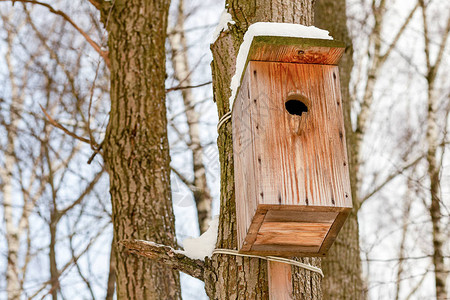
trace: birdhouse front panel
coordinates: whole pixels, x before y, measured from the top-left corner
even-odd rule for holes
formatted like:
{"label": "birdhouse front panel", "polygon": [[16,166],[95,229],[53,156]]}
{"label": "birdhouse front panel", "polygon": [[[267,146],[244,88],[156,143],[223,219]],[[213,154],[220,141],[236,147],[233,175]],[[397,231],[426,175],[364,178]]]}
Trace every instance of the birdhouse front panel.
{"label": "birdhouse front panel", "polygon": [[323,256],[331,245],[344,222],[352,206],[339,80],[338,67],[334,65],[249,61],[244,73],[240,89],[235,101],[232,114],[234,147],[236,202],[239,250],[242,252],[270,255],[292,255]]}

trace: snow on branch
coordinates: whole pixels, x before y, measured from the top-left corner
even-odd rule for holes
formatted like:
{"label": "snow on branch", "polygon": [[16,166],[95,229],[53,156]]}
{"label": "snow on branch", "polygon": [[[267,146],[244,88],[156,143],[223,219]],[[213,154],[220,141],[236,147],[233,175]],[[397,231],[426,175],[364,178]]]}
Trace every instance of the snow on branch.
{"label": "snow on branch", "polygon": [[198,259],[203,260],[207,257],[211,258],[216,245],[219,221],[219,217],[216,216],[210,221],[208,230],[200,236],[196,238],[188,238],[183,240],[184,251],[180,252],[193,259]]}
{"label": "snow on branch", "polygon": [[203,280],[204,270],[204,261],[190,258],[180,251],[168,246],[148,241],[140,240],[126,240],[119,242],[119,243],[126,247],[129,252],[152,259],[156,259],[168,266],[185,273],[198,279]]}
{"label": "snow on branch", "polygon": [[205,265],[204,261],[206,257],[211,257],[215,248],[217,237],[219,218],[220,217],[216,216],[211,220],[208,230],[199,237],[186,239],[183,241],[185,250],[177,250],[169,246],[155,243],[150,241],[138,240],[127,240],[118,242],[124,246],[132,253],[152,259],[158,259],[168,266],[183,272],[198,279],[203,280]]}

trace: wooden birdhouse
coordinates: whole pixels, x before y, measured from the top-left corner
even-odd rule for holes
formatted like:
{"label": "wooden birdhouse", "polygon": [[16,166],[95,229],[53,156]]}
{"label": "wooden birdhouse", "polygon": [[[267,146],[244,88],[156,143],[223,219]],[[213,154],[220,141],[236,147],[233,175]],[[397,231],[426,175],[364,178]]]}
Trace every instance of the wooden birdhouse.
{"label": "wooden birdhouse", "polygon": [[238,92],[233,104],[232,116],[238,243],[240,253],[286,256],[324,256],[332,244],[345,221],[352,205],[338,69],[337,64],[344,51],[344,43],[331,40],[268,36],[255,36],[251,44]]}

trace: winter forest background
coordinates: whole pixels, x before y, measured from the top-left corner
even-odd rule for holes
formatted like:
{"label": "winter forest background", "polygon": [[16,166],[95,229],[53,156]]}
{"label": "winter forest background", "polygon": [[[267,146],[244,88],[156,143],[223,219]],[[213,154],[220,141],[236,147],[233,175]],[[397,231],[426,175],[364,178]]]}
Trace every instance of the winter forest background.
{"label": "winter forest background", "polygon": [[[23,299],[50,299],[55,292],[63,299],[112,299],[113,279],[110,273],[110,252],[112,240],[111,209],[107,175],[100,155],[94,155],[103,138],[109,111],[109,73],[102,58],[87,41],[86,35],[104,49],[107,38],[97,10],[87,1],[50,1],[54,11],[43,5],[1,0],[0,5],[0,212],[0,299],[8,299],[7,272],[13,270]],[[370,299],[435,299],[433,252],[433,241],[443,240],[444,269],[449,287],[450,243],[450,158],[449,154],[450,72],[449,27],[450,1],[387,1],[347,0],[347,24],[353,44],[354,63],[350,85],[353,125],[356,129],[361,111],[365,109],[365,121],[360,158],[358,195],[362,202],[358,215],[363,276]],[[198,235],[207,228],[209,217],[219,214],[219,164],[216,144],[218,119],[212,93],[210,64],[212,59],[210,44],[224,6],[222,1],[190,0],[180,9],[179,1],[171,1],[166,45],[167,63],[166,94],[172,174],[171,181],[177,239],[180,245],[185,238]],[[182,274],[182,299],[208,299],[200,281]],[[432,236],[431,192],[440,200],[439,224],[441,236]],[[436,145],[436,177],[430,181],[427,154],[430,141]],[[436,135],[427,134],[430,99],[434,100]],[[198,221],[194,195],[208,207],[212,201],[211,211],[201,210],[202,219]],[[68,134],[51,123],[58,123],[73,135]]]}

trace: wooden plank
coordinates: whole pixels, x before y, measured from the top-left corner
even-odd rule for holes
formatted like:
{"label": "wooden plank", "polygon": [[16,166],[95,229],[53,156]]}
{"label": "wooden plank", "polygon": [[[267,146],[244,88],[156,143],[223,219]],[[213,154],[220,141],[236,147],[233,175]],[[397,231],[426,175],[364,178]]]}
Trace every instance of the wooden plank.
{"label": "wooden plank", "polygon": [[345,43],[333,40],[315,39],[272,36],[257,36],[253,38],[247,61],[254,61],[281,62],[290,63],[313,64],[337,65],[345,50]]}
{"label": "wooden plank", "polygon": [[260,228],[263,223],[267,211],[262,209],[256,211],[256,213],[252,220],[252,222],[247,233],[247,234],[239,245],[239,249],[243,251],[249,251],[251,248],[257,237],[257,233],[259,232]]}
{"label": "wooden plank", "polygon": [[253,133],[251,129],[252,125],[252,113],[248,106],[250,98],[249,78],[250,74],[245,74],[244,79],[246,83],[241,86],[241,92],[244,99],[235,105],[232,116],[233,140],[233,146],[235,169],[235,192],[237,220],[238,248],[244,247],[245,240],[257,207],[256,190],[258,182],[256,175],[257,170],[254,164],[254,151],[250,150],[253,148]]}
{"label": "wooden plank", "polygon": [[265,234],[258,234],[258,235],[253,245],[269,245],[276,246],[274,245],[287,246],[304,246],[319,247],[319,252],[325,235],[309,236],[307,235],[313,235],[310,233],[306,233],[300,238],[296,238],[295,235],[287,235],[272,233],[267,233]]}
{"label": "wooden plank", "polygon": [[333,223],[335,219],[339,212],[329,212],[315,211],[309,212],[294,210],[295,211],[289,210],[290,211],[280,210],[268,210],[265,218],[265,222],[274,222],[278,221],[291,222],[312,223],[310,222],[329,223]]}
{"label": "wooden plank", "polygon": [[268,274],[269,296],[269,300],[292,300],[292,275],[291,266],[288,264],[277,262],[268,261]]}
{"label": "wooden plank", "polygon": [[310,223],[288,222],[269,222],[265,221],[259,229],[259,233],[273,232],[277,231],[281,233],[300,232],[314,232],[327,233],[330,228],[331,224],[327,223]]}
{"label": "wooden plank", "polygon": [[348,209],[347,211],[339,213],[335,221],[332,225],[325,238],[319,251],[321,254],[325,255],[335,240],[340,230],[344,224],[351,210],[352,209]]}
{"label": "wooden plank", "polygon": [[246,253],[258,255],[268,255],[284,257],[301,256],[310,256],[312,257],[323,256],[320,252],[319,254],[320,246],[306,246],[284,245],[260,245],[254,244],[250,252],[243,251],[239,251],[242,253]]}
{"label": "wooden plank", "polygon": [[291,246],[289,245],[298,246],[317,246],[320,248],[325,237],[326,233],[314,232],[303,232],[300,234],[293,233],[289,234],[280,232],[269,232],[265,233],[258,233],[257,237],[253,245],[284,245]]}
{"label": "wooden plank", "polygon": [[259,203],[258,208],[275,211],[288,212],[290,211],[297,212],[339,212],[349,211],[348,210],[349,207],[327,206],[318,206],[306,205],[302,205],[282,204],[284,205],[276,204],[260,204]]}

